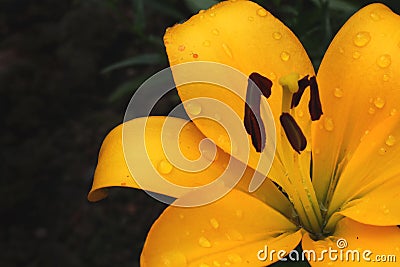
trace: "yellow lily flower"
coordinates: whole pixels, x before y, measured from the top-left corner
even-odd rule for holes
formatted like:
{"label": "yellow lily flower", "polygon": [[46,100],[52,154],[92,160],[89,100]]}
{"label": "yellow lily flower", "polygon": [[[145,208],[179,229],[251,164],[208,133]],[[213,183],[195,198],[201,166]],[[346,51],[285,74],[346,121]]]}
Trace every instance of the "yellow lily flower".
{"label": "yellow lily flower", "polygon": [[[109,133],[102,146],[92,188],[88,197],[92,202],[106,197],[105,188],[115,186],[139,188],[179,198],[180,194],[151,182],[139,185],[126,159],[141,169],[147,156],[160,176],[173,183],[188,187],[206,185],[221,176],[230,161],[239,166],[242,150],[235,149],[226,132],[215,120],[195,116],[204,111],[189,101],[204,97],[218,100],[231,108],[243,123],[248,134],[243,142],[251,144],[242,178],[235,188],[217,201],[202,206],[189,208],[169,206],[153,225],[148,235],[141,257],[141,266],[217,266],[267,266],[289,255],[289,260],[297,255],[291,252],[300,242],[311,266],[397,266],[400,259],[400,190],[400,113],[400,17],[381,4],[372,4],[362,9],[350,18],[338,33],[327,50],[316,76],[306,52],[294,34],[266,10],[252,1],[231,1],[220,3],[208,10],[195,15],[184,23],[167,30],[164,40],[171,66],[200,61],[221,63],[240,71],[260,88],[263,94],[249,97],[250,101],[261,101],[261,106],[269,105],[276,123],[276,151],[270,171],[259,167],[261,152],[270,145],[263,137],[264,125],[268,124],[264,116],[255,124],[260,117],[257,111],[251,112],[240,97],[217,85],[198,83],[178,85],[177,89],[187,112],[194,121],[183,124],[181,119],[158,117],[139,118],[126,122]],[[184,157],[193,161],[200,157],[199,145],[206,137],[218,145],[213,162],[201,171],[189,172],[172,166],[163,149],[162,132],[176,133],[179,128],[179,148]],[[255,172],[269,177],[259,186],[252,184]],[[125,146],[136,147],[144,142],[146,150],[124,151]],[[122,143],[125,129],[129,134],[128,143]],[[245,96],[249,89],[243,85],[240,89]],[[176,81],[179,74],[172,69]],[[146,170],[135,174],[146,175]],[[337,249],[333,256],[328,253]],[[257,190],[250,193],[249,187]]]}

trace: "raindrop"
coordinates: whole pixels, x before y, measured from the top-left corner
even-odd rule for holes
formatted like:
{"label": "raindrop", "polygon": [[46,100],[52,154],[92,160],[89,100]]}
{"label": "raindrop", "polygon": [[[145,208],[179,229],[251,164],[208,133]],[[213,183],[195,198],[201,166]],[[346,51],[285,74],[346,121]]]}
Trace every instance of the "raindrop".
{"label": "raindrop", "polygon": [[208,47],[210,46],[210,41],[208,40],[206,40],[203,42],[203,46]]}
{"label": "raindrop", "polygon": [[390,113],[391,116],[393,116],[397,113],[397,109],[393,108]]}
{"label": "raindrop", "polygon": [[265,17],[267,15],[267,11],[263,8],[261,8],[257,10],[257,14],[262,17]]}
{"label": "raindrop", "polygon": [[282,52],[281,52],[280,56],[283,61],[288,61],[290,58],[290,54],[288,52],[284,51]]}
{"label": "raindrop", "polygon": [[324,128],[328,131],[333,131],[334,127],[334,123],[332,119],[330,118],[325,118],[324,124]]}
{"label": "raindrop", "polygon": [[298,117],[303,117],[304,115],[304,114],[303,110],[298,110],[297,113]]}
{"label": "raindrop", "polygon": [[388,76],[390,75],[384,74],[382,78],[384,82],[385,80],[385,82],[388,81],[390,77]]}
{"label": "raindrop", "polygon": [[375,109],[371,107],[370,107],[368,111],[368,113],[372,115],[375,114]]}
{"label": "raindrop", "polygon": [[171,173],[172,169],[173,171],[173,166],[166,160],[161,160],[159,163],[157,168],[160,173],[163,174],[167,174]]}
{"label": "raindrop", "polygon": [[165,254],[161,256],[162,262],[162,266],[167,267],[183,267],[187,266],[187,260],[184,254],[178,251],[170,251],[172,252],[165,253]]}
{"label": "raindrop", "polygon": [[370,14],[370,18],[374,21],[379,21],[380,20],[380,16],[376,13],[375,12],[371,12]]}
{"label": "raindrop", "polygon": [[211,243],[206,237],[203,236],[199,238],[198,243],[201,247],[206,248],[210,248],[212,246]]}
{"label": "raindrop", "polygon": [[334,89],[334,97],[335,95],[338,99],[339,98],[343,97],[343,90],[340,88],[338,87]]}
{"label": "raindrop", "polygon": [[186,47],[184,45],[180,45],[178,48],[178,50],[182,52],[183,51],[184,51]]}
{"label": "raindrop", "polygon": [[376,99],[375,97],[374,104],[377,108],[381,109],[383,108],[385,104],[385,100],[383,98],[379,97],[377,97]]}
{"label": "raindrop", "polygon": [[215,17],[216,14],[213,12],[208,15],[211,17]]}
{"label": "raindrop", "polygon": [[385,155],[386,151],[387,150],[383,147],[381,147],[378,152],[380,155]]}
{"label": "raindrop", "polygon": [[213,261],[213,266],[215,267],[219,267],[222,265],[217,261]]}
{"label": "raindrop", "polygon": [[219,35],[219,30],[217,29],[213,29],[212,32],[212,34],[217,35]]}
{"label": "raindrop", "polygon": [[339,47],[339,52],[340,54],[344,54],[344,49],[341,47]]}
{"label": "raindrop", "polygon": [[231,50],[227,44],[223,43],[222,46],[222,47],[227,55],[231,58],[233,57],[232,52]]}
{"label": "raindrop", "polygon": [[395,144],[396,140],[396,139],[393,135],[389,135],[388,138],[387,138],[385,143],[387,144],[385,145],[392,146]]}
{"label": "raindrop", "polygon": [[273,38],[273,39],[278,40],[280,40],[282,38],[282,34],[279,32],[275,32],[272,34]]}
{"label": "raindrop", "polygon": [[232,229],[231,229],[225,234],[228,239],[228,240],[235,241],[242,241],[244,239],[242,234],[236,230]]}
{"label": "raindrop", "polygon": [[352,56],[354,60],[355,59],[359,59],[361,55],[361,53],[357,51],[355,51]]}
{"label": "raindrop", "polygon": [[250,16],[248,18],[249,21],[254,21],[254,17]]}
{"label": "raindrop", "polygon": [[184,219],[185,215],[184,217],[184,214],[179,214],[179,217],[180,219]]}
{"label": "raindrop", "polygon": [[218,229],[219,227],[219,223],[215,218],[211,218],[213,219],[210,219],[210,223],[211,225],[214,229]]}
{"label": "raindrop", "polygon": [[270,72],[269,78],[271,79],[269,80],[275,80],[277,77],[275,73],[274,72]]}
{"label": "raindrop", "polygon": [[390,212],[390,210],[388,209],[386,209],[384,210],[383,211],[384,214],[389,214]]}
{"label": "raindrop", "polygon": [[370,41],[371,40],[371,36],[370,36],[369,32],[368,32],[362,31],[364,32],[358,32],[353,39],[354,46],[355,45],[359,47],[363,47],[367,45]]}
{"label": "raindrop", "polygon": [[240,219],[243,218],[243,210],[236,210],[235,213],[236,217]]}
{"label": "raindrop", "polygon": [[217,121],[221,121],[222,118],[220,114],[219,113],[215,113],[214,116],[214,117]]}
{"label": "raindrop", "polygon": [[376,61],[377,65],[382,68],[384,68],[388,67],[391,63],[391,56],[387,54],[386,54],[379,56]]}
{"label": "raindrop", "polygon": [[186,105],[186,109],[188,113],[190,113],[192,115],[199,115],[201,113],[202,109],[201,105],[200,104],[193,101],[191,102]]}
{"label": "raindrop", "polygon": [[228,256],[228,260],[232,263],[240,263],[242,262],[242,258],[237,254],[229,254]]}

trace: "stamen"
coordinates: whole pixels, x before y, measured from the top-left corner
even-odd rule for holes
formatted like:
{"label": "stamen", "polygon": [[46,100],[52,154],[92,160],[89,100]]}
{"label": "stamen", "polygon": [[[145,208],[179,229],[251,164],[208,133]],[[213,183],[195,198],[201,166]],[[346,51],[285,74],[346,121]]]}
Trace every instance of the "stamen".
{"label": "stamen", "polygon": [[[246,131],[251,137],[253,146],[257,152],[261,152],[265,148],[266,138],[265,128],[260,114],[260,108],[261,94],[268,98],[271,94],[272,82],[267,78],[257,73],[252,73],[249,77],[248,85],[247,90],[244,117],[244,124]],[[253,85],[257,85],[257,87]]]}
{"label": "stamen", "polygon": [[319,120],[322,114],[323,114],[322,107],[320,99],[317,81],[315,76],[314,76],[310,78],[310,89],[311,89],[309,106],[309,110],[311,117],[312,121],[314,121]]}
{"label": "stamen", "polygon": [[291,105],[291,108],[297,107],[305,90],[310,84],[309,78],[308,80],[309,75],[307,75],[298,81],[298,90],[297,92],[293,94]]}
{"label": "stamen", "polygon": [[288,198],[289,198],[288,194],[283,190],[282,186],[281,186],[277,183],[273,181],[272,181],[275,186],[276,186],[278,190]]}
{"label": "stamen", "polygon": [[[250,74],[249,79],[253,81],[257,86],[262,93],[266,98],[269,98],[271,94],[272,82],[272,81],[258,73],[254,72]],[[250,86],[250,82],[249,85],[247,86]]]}
{"label": "stamen", "polygon": [[307,144],[307,141],[302,131],[292,116],[288,113],[283,112],[280,117],[280,121],[289,142],[294,150],[299,153],[305,149]]}

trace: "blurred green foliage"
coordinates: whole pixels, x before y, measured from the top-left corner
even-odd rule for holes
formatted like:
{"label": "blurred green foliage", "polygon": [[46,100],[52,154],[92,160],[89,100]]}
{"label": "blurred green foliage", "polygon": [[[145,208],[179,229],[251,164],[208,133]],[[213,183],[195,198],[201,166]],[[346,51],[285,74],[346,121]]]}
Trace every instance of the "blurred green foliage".
{"label": "blurred green foliage", "polygon": [[[1,219],[0,246],[0,266],[69,266],[139,266],[137,261],[147,233],[152,223],[165,206],[152,199],[142,192],[130,190],[115,190],[108,200],[95,204],[89,204],[85,198],[89,190],[99,148],[106,133],[121,121],[126,105],[135,89],[147,78],[168,65],[162,39],[165,29],[212,5],[216,0],[35,0],[0,0],[0,104],[2,132],[0,140],[1,149],[0,182],[0,215]],[[361,7],[373,1],[327,0],[261,0],[257,2],[270,11],[292,29],[302,42],[317,69],[325,50],[333,36],[349,16]],[[165,114],[180,101],[175,94],[168,94],[155,109],[155,114]],[[399,14],[400,1],[382,1]]]}

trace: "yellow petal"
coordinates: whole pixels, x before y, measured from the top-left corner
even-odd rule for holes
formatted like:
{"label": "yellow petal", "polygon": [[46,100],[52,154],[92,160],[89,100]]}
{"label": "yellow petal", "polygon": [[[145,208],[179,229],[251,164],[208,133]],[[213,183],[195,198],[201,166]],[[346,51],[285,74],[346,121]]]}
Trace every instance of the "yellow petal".
{"label": "yellow petal", "polygon": [[313,129],[313,182],[321,202],[325,201],[329,184],[332,179],[338,179],[360,143],[361,138],[387,117],[397,112],[400,108],[400,90],[398,90],[400,83],[400,46],[400,17],[381,4],[372,4],[362,9],[349,19],[333,40],[325,55],[318,72],[317,78],[319,83],[321,100],[324,114]]}
{"label": "yellow petal", "polygon": [[[177,136],[177,130],[186,123],[179,136],[180,150],[183,156],[193,160],[200,157],[199,146],[204,157],[212,156],[201,143],[206,137],[190,122],[175,118],[168,118],[168,122],[173,124],[163,124],[167,121],[165,117],[150,117],[135,119],[117,127],[111,131],[105,139],[101,148],[92,187],[87,198],[91,201],[97,201],[107,196],[106,188],[116,186],[139,188],[174,197],[180,197],[179,192],[170,191],[155,183],[151,183],[144,187],[137,184],[137,178],[152,181],[154,170],[145,169],[149,159],[155,168],[162,177],[175,184],[192,187],[206,184],[220,177],[228,165],[232,168],[231,172],[238,174],[243,173],[237,188],[246,192],[255,171],[232,158],[218,147],[215,156],[216,160],[207,168],[198,172],[188,172],[174,167],[168,163],[164,149],[168,149],[161,139],[162,133],[168,136]],[[268,178],[263,184],[253,195],[287,216],[291,216],[291,204]],[[137,150],[143,137],[143,129],[146,129],[146,140],[147,154]],[[139,177],[132,176],[132,169],[138,174],[141,167],[145,176]],[[126,155],[134,161],[127,165]],[[126,148],[130,147],[137,148],[132,150]],[[123,134],[126,143],[124,144]]]}
{"label": "yellow petal", "polygon": [[[400,229],[395,226],[372,226],[359,223],[350,219],[344,218],[339,222],[333,235],[323,240],[315,241],[311,239],[308,233],[303,236],[302,244],[303,250],[314,250],[317,256],[317,261],[311,260],[310,263],[312,267],[338,266],[339,267],[360,267],[369,266],[373,267],[392,266],[398,266],[398,261],[400,257]],[[321,258],[323,249],[329,251],[329,249],[338,251],[332,253],[331,259],[326,251]],[[325,260],[318,260],[320,258]]]}
{"label": "yellow petal", "polygon": [[[268,101],[272,111],[275,122],[279,125],[279,116],[281,115],[282,89],[278,81],[280,77],[296,72],[301,76],[314,73],[313,68],[307,55],[300,42],[290,30],[277,19],[264,9],[255,3],[248,1],[226,1],[194,16],[184,23],[175,26],[166,31],[164,40],[175,81],[181,98],[189,115],[200,130],[220,147],[264,174],[268,174],[268,169],[257,168],[260,157],[251,144],[251,139],[246,133],[243,125],[244,109],[244,102],[247,86],[247,79],[251,73],[257,72],[273,81],[272,94]],[[305,134],[309,137],[310,117],[307,112],[308,94],[305,94],[297,113],[296,117]],[[202,75],[206,75],[207,79],[215,84],[200,82],[188,84],[182,84],[184,80],[191,76],[196,78]],[[190,62],[200,62],[184,71],[173,67],[179,64]],[[231,113],[227,114],[220,105],[202,102],[204,98],[225,104]],[[274,123],[266,122],[267,118],[262,114],[267,130],[274,132]],[[218,63],[211,67],[203,67],[201,63],[205,61]],[[193,105],[184,101],[194,100],[202,109],[193,109]],[[277,127],[277,143],[280,138],[280,127]],[[267,110],[266,101],[262,99],[262,107]],[[275,145],[267,142],[267,147]],[[208,118],[197,118],[202,115]],[[236,134],[239,138],[231,138]],[[232,122],[235,118],[239,123]],[[250,148],[249,160],[247,154]]]}
{"label": "yellow petal", "polygon": [[267,245],[269,250],[273,249],[290,251],[300,242],[301,234],[297,227],[280,214],[260,201],[242,192],[234,190],[223,198],[209,205],[193,208],[168,207],[151,228],[144,246],[141,258],[141,266],[174,266],[265,266],[271,264],[271,261],[261,261],[257,259],[257,253]]}
{"label": "yellow petal", "polygon": [[363,223],[377,225],[400,225],[400,147],[399,143],[400,137],[400,114],[396,114],[385,119],[368,133],[364,138],[354,153],[352,158],[344,169],[329,207],[328,214],[332,214],[338,210],[341,214]]}

